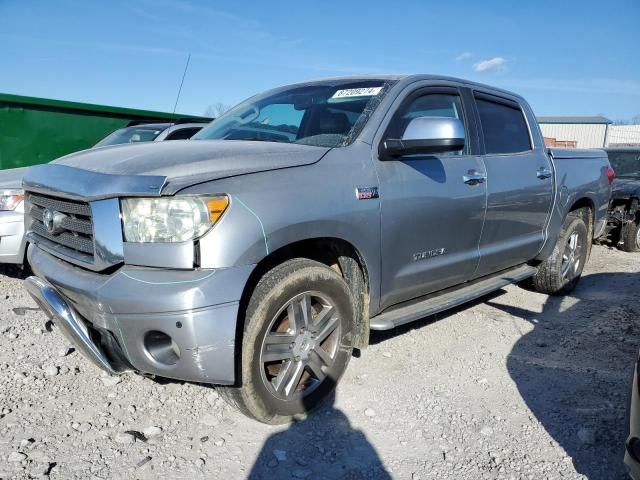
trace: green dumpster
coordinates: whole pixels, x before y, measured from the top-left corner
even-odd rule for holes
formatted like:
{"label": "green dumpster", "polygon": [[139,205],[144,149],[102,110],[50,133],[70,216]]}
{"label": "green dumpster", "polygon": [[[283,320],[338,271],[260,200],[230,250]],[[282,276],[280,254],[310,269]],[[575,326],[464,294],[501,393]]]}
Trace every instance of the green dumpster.
{"label": "green dumpster", "polygon": [[0,170],[28,166],[45,163],[70,153],[91,147],[111,132],[134,122],[171,122],[177,119],[192,119],[196,121],[210,121],[210,118],[81,103],[5,94],[0,93]]}

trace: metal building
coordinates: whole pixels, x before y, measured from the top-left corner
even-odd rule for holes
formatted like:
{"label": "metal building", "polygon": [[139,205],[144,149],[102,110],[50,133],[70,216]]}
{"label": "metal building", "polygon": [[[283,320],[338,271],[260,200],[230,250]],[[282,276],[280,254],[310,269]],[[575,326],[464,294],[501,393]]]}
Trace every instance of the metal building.
{"label": "metal building", "polygon": [[578,117],[574,116],[560,117],[541,116],[537,119],[545,139],[553,140],[555,144],[567,143],[567,146],[574,146],[578,148],[601,148],[605,146],[609,127],[612,122],[605,117],[600,116]]}
{"label": "metal building", "polygon": [[640,125],[611,125],[608,130],[607,142],[607,146],[612,147],[640,146]]}

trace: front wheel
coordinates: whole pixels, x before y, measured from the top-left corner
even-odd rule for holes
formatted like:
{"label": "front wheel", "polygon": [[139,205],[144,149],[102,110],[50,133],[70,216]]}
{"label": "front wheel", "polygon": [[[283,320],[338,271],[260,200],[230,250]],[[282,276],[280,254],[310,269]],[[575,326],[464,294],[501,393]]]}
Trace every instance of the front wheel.
{"label": "front wheel", "polygon": [[245,414],[262,422],[272,424],[284,423],[304,414],[317,406],[330,395],[346,368],[352,353],[353,327],[356,309],[352,295],[346,282],[335,271],[321,263],[305,259],[294,259],[281,264],[265,274],[258,283],[248,303],[242,345],[240,387],[223,387],[223,396]]}
{"label": "front wheel", "polygon": [[640,221],[635,221],[637,222],[630,223],[623,226],[623,233],[622,237],[623,243],[622,247],[624,251],[631,252],[636,252],[640,251]]}
{"label": "front wheel", "polygon": [[579,281],[587,259],[589,250],[588,229],[578,210],[569,214],[565,220],[559,238],[551,256],[542,263],[532,281],[534,289],[541,293],[556,295],[562,295],[570,293],[576,286]]}

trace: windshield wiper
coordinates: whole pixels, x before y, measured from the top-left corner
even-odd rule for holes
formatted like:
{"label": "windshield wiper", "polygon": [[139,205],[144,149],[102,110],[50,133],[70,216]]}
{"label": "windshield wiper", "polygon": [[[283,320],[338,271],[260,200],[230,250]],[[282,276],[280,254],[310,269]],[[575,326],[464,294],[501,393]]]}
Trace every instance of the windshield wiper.
{"label": "windshield wiper", "polygon": [[270,139],[260,138],[254,137],[256,138],[243,138],[238,140],[250,141],[263,142],[283,143],[291,143],[291,142],[284,140]]}

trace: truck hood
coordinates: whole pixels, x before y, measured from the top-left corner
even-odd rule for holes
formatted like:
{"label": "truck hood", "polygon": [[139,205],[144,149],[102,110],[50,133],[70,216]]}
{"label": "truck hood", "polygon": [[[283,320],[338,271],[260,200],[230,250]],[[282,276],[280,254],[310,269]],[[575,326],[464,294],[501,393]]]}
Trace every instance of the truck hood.
{"label": "truck hood", "polygon": [[317,162],[328,152],[330,148],[303,145],[267,142],[220,140],[197,140],[193,141],[177,141],[153,142],[97,148],[74,153],[52,162],[56,165],[63,165],[101,174],[127,176],[165,177],[161,194],[173,194],[189,186],[213,180],[251,173],[311,164]]}
{"label": "truck hood", "polygon": [[29,167],[22,167],[24,168],[19,168],[3,170],[0,171],[0,191],[4,190],[15,189],[20,189],[22,185],[22,180],[27,171],[28,171]]}
{"label": "truck hood", "polygon": [[629,178],[619,177],[614,180],[613,187],[612,196],[615,198],[627,198],[633,196],[640,196],[640,178]]}

